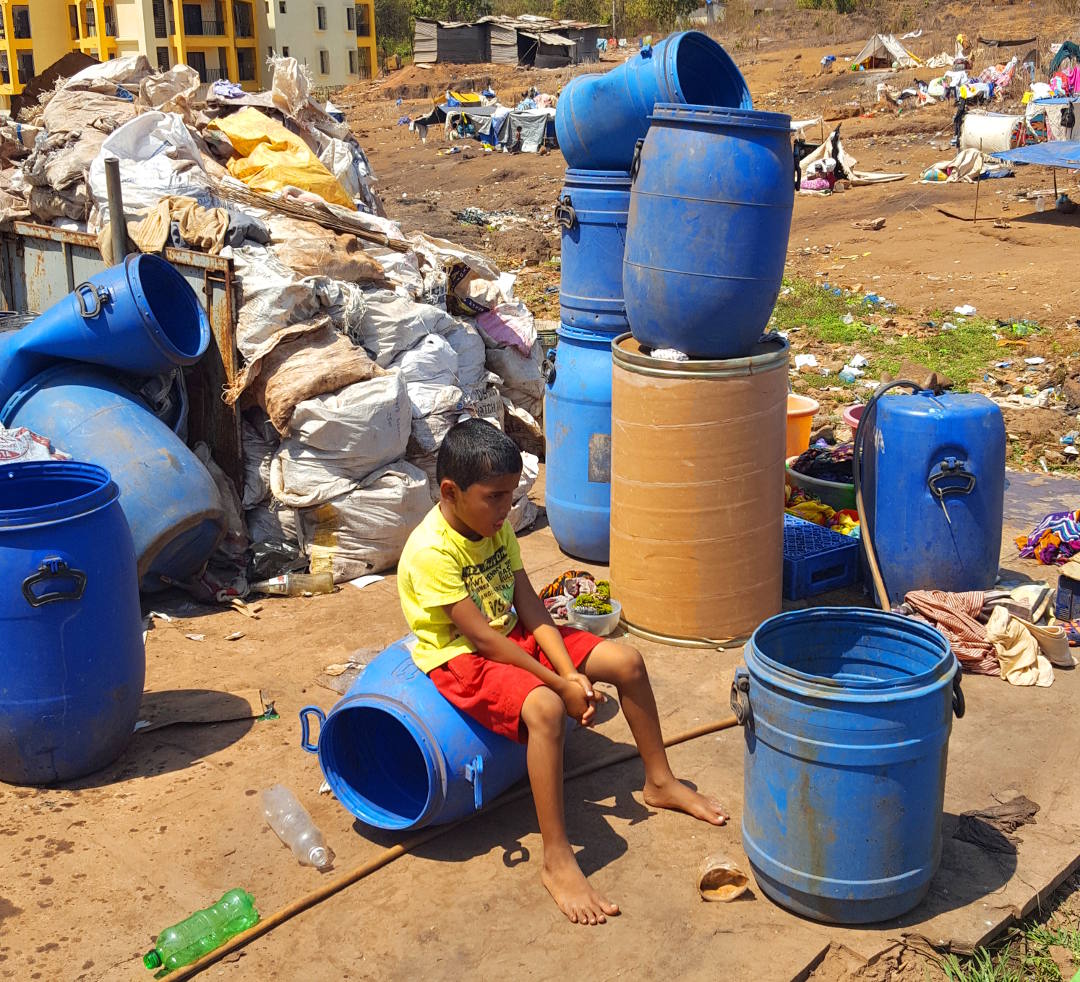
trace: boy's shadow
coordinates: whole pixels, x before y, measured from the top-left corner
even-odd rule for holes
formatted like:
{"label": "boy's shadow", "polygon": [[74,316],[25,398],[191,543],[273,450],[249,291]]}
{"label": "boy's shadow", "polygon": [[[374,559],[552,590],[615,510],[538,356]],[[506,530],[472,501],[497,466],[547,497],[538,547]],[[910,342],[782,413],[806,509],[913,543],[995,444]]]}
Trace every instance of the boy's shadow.
{"label": "boy's shadow", "polygon": [[[612,818],[636,825],[655,813],[635,795],[644,785],[644,771],[640,758],[633,758],[566,782],[564,794],[568,835],[583,873],[590,876],[627,852],[627,840],[612,827]],[[501,848],[503,865],[509,868],[533,861],[533,855],[522,839],[539,831],[527,778],[505,791],[500,800],[517,795],[516,799],[504,804],[494,803],[490,809],[409,852],[415,856],[445,862],[465,862]],[[592,761],[599,762],[617,754],[624,746],[591,729],[572,727],[568,732],[567,772]],[[357,833],[378,845],[389,846],[405,841],[412,835],[378,830],[357,821],[352,824]],[[619,712],[617,700],[611,698],[597,709],[597,723],[606,722]]]}

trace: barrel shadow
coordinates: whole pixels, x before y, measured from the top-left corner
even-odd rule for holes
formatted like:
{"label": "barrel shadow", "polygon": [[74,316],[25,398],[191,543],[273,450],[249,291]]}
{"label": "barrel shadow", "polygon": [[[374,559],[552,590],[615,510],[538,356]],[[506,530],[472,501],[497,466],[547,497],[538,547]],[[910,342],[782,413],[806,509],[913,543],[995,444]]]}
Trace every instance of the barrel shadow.
{"label": "barrel shadow", "polygon": [[187,701],[198,702],[205,712],[209,707],[211,716],[221,717],[217,722],[179,722],[146,732],[135,732],[121,756],[110,766],[74,781],[58,784],[53,787],[75,790],[103,787],[141,777],[150,777],[182,770],[196,762],[220,751],[239,741],[248,733],[255,721],[251,716],[250,703],[227,692],[203,689],[184,689],[156,695],[167,695],[170,702],[180,707]]}

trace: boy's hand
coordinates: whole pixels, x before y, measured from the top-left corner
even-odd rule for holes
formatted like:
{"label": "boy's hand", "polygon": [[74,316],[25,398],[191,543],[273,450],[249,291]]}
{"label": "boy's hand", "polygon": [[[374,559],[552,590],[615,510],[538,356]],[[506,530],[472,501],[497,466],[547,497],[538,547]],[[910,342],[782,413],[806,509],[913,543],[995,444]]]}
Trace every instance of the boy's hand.
{"label": "boy's hand", "polygon": [[594,689],[590,681],[584,674],[577,672],[571,672],[563,677],[566,691],[560,694],[567,708],[568,714],[578,721],[580,725],[588,727],[592,725],[595,718],[596,706],[607,698],[604,694]]}

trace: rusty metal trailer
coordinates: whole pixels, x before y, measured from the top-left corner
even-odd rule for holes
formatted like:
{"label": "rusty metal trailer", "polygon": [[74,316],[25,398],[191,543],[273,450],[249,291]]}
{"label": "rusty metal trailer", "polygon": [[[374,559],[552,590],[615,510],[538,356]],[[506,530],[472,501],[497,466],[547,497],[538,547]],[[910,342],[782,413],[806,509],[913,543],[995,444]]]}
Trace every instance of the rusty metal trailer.
{"label": "rusty metal trailer", "polygon": [[[235,338],[237,299],[231,259],[185,249],[167,248],[163,255],[193,288],[209,315],[214,343],[197,365],[185,370],[189,401],[189,440],[206,442],[216,461],[240,489],[243,485],[243,472],[239,416],[235,407],[225,404],[222,393],[235,381],[239,361]],[[40,313],[72,291],[78,284],[106,268],[96,236],[27,222],[14,222],[11,231],[0,232],[0,308],[19,313]]]}

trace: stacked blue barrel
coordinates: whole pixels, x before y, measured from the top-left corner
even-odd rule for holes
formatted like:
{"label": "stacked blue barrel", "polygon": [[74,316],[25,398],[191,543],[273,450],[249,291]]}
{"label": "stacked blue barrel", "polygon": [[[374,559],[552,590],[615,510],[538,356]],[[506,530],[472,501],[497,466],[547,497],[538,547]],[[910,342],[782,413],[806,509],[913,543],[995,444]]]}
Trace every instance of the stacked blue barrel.
{"label": "stacked blue barrel", "polygon": [[646,348],[673,348],[698,359],[748,356],[767,323],[780,286],[793,198],[788,117],[754,111],[746,82],[725,49],[701,32],[682,32],[642,51],[607,74],[579,76],[566,87],[557,107],[556,130],[568,166],[556,213],[562,229],[559,348],[549,377],[545,413],[547,445],[547,509],[552,532],[564,552],[593,562],[610,560],[612,343],[628,330]]}

